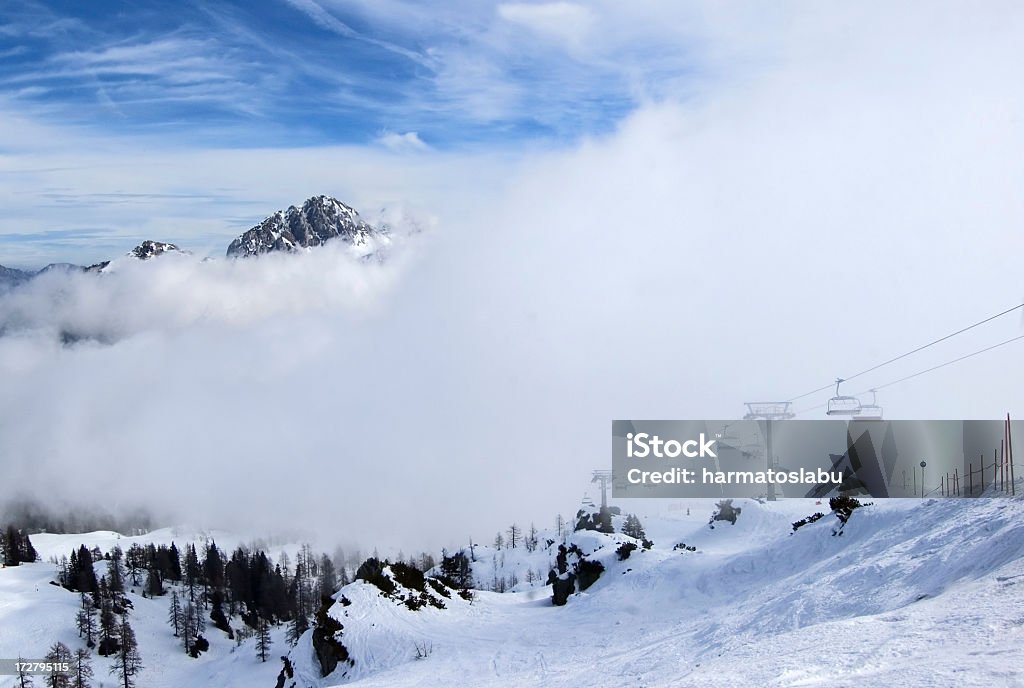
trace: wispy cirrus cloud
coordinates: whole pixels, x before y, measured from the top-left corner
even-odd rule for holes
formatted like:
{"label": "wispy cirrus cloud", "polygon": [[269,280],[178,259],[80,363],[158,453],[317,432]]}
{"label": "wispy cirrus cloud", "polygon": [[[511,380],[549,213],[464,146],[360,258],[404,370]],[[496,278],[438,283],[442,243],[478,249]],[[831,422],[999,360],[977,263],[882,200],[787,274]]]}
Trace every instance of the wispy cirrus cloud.
{"label": "wispy cirrus cloud", "polygon": [[[15,100],[23,113],[99,129],[155,132],[201,143],[227,132],[240,143],[292,136],[309,143],[367,143],[380,131],[418,131],[441,147],[543,138],[559,142],[608,130],[660,80],[650,78],[672,71],[693,58],[684,36],[663,29],[674,22],[639,23],[613,4],[453,2],[429,6],[404,2],[363,3],[346,0],[282,0],[277,3],[178,6],[173,13],[160,3],[144,2],[112,12],[88,5],[57,9],[42,3],[14,1],[0,9],[0,51],[12,58],[0,65],[0,93]],[[619,35],[642,38],[652,49],[626,48]],[[39,24],[54,28],[48,33],[33,29]],[[668,5],[656,15],[676,12]]]}

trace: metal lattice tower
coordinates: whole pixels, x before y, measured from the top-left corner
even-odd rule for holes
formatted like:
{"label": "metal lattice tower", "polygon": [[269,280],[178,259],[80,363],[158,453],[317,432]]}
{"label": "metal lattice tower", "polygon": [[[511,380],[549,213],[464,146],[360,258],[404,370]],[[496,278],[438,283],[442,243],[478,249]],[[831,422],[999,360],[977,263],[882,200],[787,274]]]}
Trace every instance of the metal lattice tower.
{"label": "metal lattice tower", "polygon": [[607,508],[607,487],[613,478],[613,471],[601,469],[603,470],[594,470],[591,483],[600,483],[601,489],[601,508]]}
{"label": "metal lattice tower", "polygon": [[[775,468],[775,463],[772,442],[772,425],[774,421],[791,419],[795,417],[795,413],[791,409],[791,402],[746,402],[747,412],[744,416],[744,420],[751,420],[764,421],[766,452],[766,469],[771,470]],[[767,500],[772,501],[776,500],[775,485],[770,485],[767,490]]]}

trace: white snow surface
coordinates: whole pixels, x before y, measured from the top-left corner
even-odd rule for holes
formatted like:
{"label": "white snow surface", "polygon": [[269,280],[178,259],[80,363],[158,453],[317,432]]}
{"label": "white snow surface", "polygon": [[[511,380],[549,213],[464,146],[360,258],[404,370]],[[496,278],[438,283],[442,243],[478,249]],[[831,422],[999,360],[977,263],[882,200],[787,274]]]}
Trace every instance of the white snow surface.
{"label": "white snow surface", "polygon": [[[997,498],[966,500],[880,500],[855,512],[840,536],[832,535],[838,523],[832,514],[791,534],[791,522],[827,507],[810,500],[788,500],[766,504],[736,499],[743,510],[737,523],[707,527],[712,501],[634,504],[655,547],[618,562],[614,549],[626,536],[577,533],[568,539],[607,567],[599,581],[561,607],[551,606],[550,587],[522,585],[507,594],[478,591],[471,605],[454,594],[443,609],[410,610],[361,581],[344,587],[330,613],[345,625],[341,637],[355,664],[321,679],[308,632],[293,649],[284,642],[284,628],[274,629],[273,662],[259,663],[250,638],[240,647],[209,627],[210,651],[196,660],[183,655],[165,622],[167,599],[146,600],[132,593],[133,617],[145,669],[139,677],[139,686],[273,686],[286,651],[295,665],[296,686],[358,685],[393,688],[446,685],[479,686],[699,687],[714,686],[1024,686],[1024,499]],[[0,570],[0,657],[41,657],[54,640],[81,646],[72,624],[78,596],[51,585],[53,565],[39,563]],[[31,539],[44,559],[83,543],[107,549],[118,539],[115,533],[36,536]],[[543,547],[551,532],[541,532],[541,549],[532,553],[505,551],[505,567],[547,567],[557,546]],[[487,575],[500,553],[477,546],[477,577]],[[106,660],[95,658],[97,685],[115,685]],[[161,543],[173,539],[167,530],[135,538]],[[235,545],[227,534],[216,534],[218,545],[228,550]],[[672,550],[679,541],[698,547],[696,553]],[[417,646],[431,650],[425,659],[416,659]],[[0,688],[14,685],[12,677],[0,677]]]}

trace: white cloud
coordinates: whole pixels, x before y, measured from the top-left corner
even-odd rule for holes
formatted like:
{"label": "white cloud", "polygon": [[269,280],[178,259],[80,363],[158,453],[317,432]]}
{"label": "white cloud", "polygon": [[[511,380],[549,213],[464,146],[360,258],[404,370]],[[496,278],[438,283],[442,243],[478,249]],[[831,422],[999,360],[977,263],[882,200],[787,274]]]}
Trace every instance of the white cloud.
{"label": "white cloud", "polygon": [[[5,485],[43,484],[52,493],[120,488],[119,498],[191,505],[195,518],[281,521],[282,516],[400,544],[435,543],[439,533],[484,536],[511,522],[572,510],[591,470],[607,462],[608,420],[620,417],[731,417],[751,398],[787,398],[1013,305],[1020,294],[1021,205],[1024,91],[1014,67],[1022,61],[1020,10],[987,17],[939,7],[923,22],[918,13],[888,6],[883,19],[857,7],[841,14],[796,11],[787,21],[705,16],[707,40],[734,72],[689,98],[645,104],[608,136],[591,138],[568,150],[406,155],[368,149],[64,151],[10,159],[6,228],[41,219],[38,189],[52,185],[80,195],[102,189],[222,189],[228,200],[209,206],[155,199],[140,208],[88,210],[89,219],[109,213],[126,234],[135,222],[192,237],[233,234],[220,218],[225,208],[261,215],[324,188],[363,209],[400,197],[435,211],[440,225],[421,256],[384,284],[383,296],[362,307],[361,282],[333,276],[326,257],[271,276],[212,266],[216,280],[177,277],[169,262],[166,285],[68,295],[74,310],[105,322],[133,324],[130,335],[111,346],[53,347],[49,340],[0,339],[4,392],[0,397],[0,455],[7,457]],[[891,388],[879,396],[890,417],[994,417],[1021,404],[1021,376],[1010,347]],[[869,387],[1019,333],[1019,321],[1008,318],[863,379]],[[213,317],[182,316],[163,327],[179,295],[212,310]],[[747,71],[740,57],[751,44],[771,51]]]}
{"label": "white cloud", "polygon": [[596,21],[595,13],[586,6],[568,2],[551,2],[537,4],[515,3],[500,4],[497,8],[498,14],[502,19],[525,27],[547,38],[566,43],[573,48],[581,47],[591,36],[591,31]]}
{"label": "white cloud", "polygon": [[403,134],[392,132],[384,132],[376,139],[377,143],[391,150],[400,152],[405,151],[426,151],[430,148],[419,136],[414,130]]}

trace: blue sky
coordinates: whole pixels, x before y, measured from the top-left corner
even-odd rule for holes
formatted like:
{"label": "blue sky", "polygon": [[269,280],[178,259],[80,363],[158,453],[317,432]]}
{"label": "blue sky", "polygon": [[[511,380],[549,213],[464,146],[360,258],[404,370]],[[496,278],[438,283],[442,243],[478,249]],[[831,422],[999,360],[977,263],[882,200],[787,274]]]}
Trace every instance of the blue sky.
{"label": "blue sky", "polygon": [[11,0],[0,4],[0,208],[0,264],[29,268],[55,261],[91,263],[122,253],[145,238],[168,239],[217,256],[229,240],[274,211],[323,192],[363,209],[406,203],[425,205],[432,213],[450,187],[478,184],[531,152],[565,150],[614,133],[630,115],[652,103],[685,101],[723,75],[710,68],[716,7],[655,1],[538,2],[367,0],[282,0],[198,2],[102,2]]}
{"label": "blue sky", "polygon": [[611,10],[562,2],[533,4],[457,0],[445,3],[345,0],[269,0],[262,2],[39,2],[14,0],[0,7],[0,94],[21,111],[43,121],[120,134],[154,135],[183,142],[226,146],[356,144],[377,141],[400,146],[448,148],[470,145],[512,145],[524,140],[564,141],[609,130],[642,99],[658,95],[668,84],[677,89],[693,66],[690,52],[676,33],[645,30],[643,42],[634,42]]}

